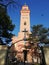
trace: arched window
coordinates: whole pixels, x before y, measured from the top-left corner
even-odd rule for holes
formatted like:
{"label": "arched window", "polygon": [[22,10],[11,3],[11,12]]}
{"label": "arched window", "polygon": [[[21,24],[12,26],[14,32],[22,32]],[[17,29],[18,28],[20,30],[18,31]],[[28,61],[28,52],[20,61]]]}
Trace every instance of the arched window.
{"label": "arched window", "polygon": [[26,22],[24,22],[24,25],[26,25]]}

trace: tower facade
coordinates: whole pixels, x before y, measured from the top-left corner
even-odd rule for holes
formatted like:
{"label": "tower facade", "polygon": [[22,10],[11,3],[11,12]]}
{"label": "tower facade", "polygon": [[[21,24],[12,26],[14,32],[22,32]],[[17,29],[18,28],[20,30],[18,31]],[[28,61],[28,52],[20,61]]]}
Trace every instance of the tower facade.
{"label": "tower facade", "polygon": [[[22,8],[20,12],[20,33],[19,31],[17,38],[15,35],[12,39],[12,43],[15,43],[15,46],[18,51],[20,49],[17,47],[21,46],[21,43],[23,47],[24,43],[24,39],[23,41],[24,37],[24,34],[25,32],[22,31],[26,30],[29,35],[30,31],[30,11],[28,6],[27,5],[23,5],[25,6],[22,6]],[[27,37],[28,37],[27,34],[25,34],[26,36]],[[22,48],[21,47],[21,49],[22,49]]]}
{"label": "tower facade", "polygon": [[21,13],[20,20],[20,32],[24,31],[25,28],[29,33],[30,31],[30,11],[27,5],[23,5],[25,6],[22,6],[22,8],[20,12]]}
{"label": "tower facade", "polygon": [[[30,10],[29,10],[29,7],[27,5],[24,5],[24,6],[23,5],[21,11],[20,11],[20,32],[19,32],[17,37],[15,36],[12,38],[12,42],[14,44],[14,49],[15,49],[15,51],[17,51],[17,55],[16,56],[17,58],[20,57],[23,60],[25,59],[23,57],[24,55],[23,55],[24,45],[28,44],[28,40],[27,43],[25,44],[25,41],[24,41],[24,36],[26,36],[27,39],[28,35],[26,35],[30,33]],[[25,32],[23,32],[25,30],[28,32],[25,34]],[[25,35],[24,35],[25,34]]]}

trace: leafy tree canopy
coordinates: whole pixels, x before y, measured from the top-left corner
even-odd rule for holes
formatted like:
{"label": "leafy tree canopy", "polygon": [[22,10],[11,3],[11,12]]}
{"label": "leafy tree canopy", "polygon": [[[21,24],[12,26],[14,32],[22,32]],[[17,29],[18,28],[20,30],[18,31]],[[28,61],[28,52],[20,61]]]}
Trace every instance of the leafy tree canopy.
{"label": "leafy tree canopy", "polygon": [[29,36],[29,41],[33,43],[40,43],[38,42],[48,44],[49,42],[49,28],[46,28],[42,25],[35,25],[31,27],[32,31],[31,29],[31,34]]}
{"label": "leafy tree canopy", "polygon": [[[11,33],[14,29],[15,25],[11,23],[13,22],[12,21],[6,12],[4,7],[2,6],[0,6],[0,45],[2,43],[3,44],[5,43],[3,42],[8,43],[6,41],[12,39],[10,38],[14,35]],[[4,41],[4,40],[5,40],[5,41]]]}
{"label": "leafy tree canopy", "polygon": [[[10,18],[7,13],[9,13],[7,11],[9,7],[7,6],[12,6],[14,8],[17,8],[17,6],[21,7],[21,3],[20,5],[19,1],[15,0],[0,0],[0,45],[2,43],[3,45],[5,40],[5,44],[6,43],[10,42],[10,40],[13,35],[11,32],[14,30],[15,25],[12,24],[12,20]],[[17,9],[13,9],[15,10]]]}

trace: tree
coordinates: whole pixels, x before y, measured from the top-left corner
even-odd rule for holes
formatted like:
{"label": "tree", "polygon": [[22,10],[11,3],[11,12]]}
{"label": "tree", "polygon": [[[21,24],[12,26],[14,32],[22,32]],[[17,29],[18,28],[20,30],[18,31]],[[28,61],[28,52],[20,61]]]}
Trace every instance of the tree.
{"label": "tree", "polygon": [[[7,13],[8,13],[7,10],[8,10],[8,6],[12,6],[13,8],[16,7],[18,5],[20,8],[21,6],[18,1],[10,0],[0,0],[0,45],[2,43],[3,44],[5,43],[3,42],[8,43],[11,41],[11,37],[14,35],[11,33],[14,29],[15,25],[12,24],[12,20],[10,18]],[[2,41],[5,40],[4,42]],[[13,6],[14,6],[15,7],[13,7]]]}
{"label": "tree", "polygon": [[[40,45],[44,43],[44,44],[48,44],[49,42],[49,28],[46,28],[42,25],[35,25],[32,27],[31,34],[29,36],[29,40],[28,38],[29,42],[29,43],[33,43],[35,47],[36,45],[38,49],[39,45],[40,43]],[[45,60],[43,48],[41,45],[40,50],[41,48],[42,58],[43,56],[42,60],[42,64],[45,65],[46,63],[45,64]]]}
{"label": "tree", "polygon": [[34,44],[35,40],[37,42],[48,44],[49,42],[49,28],[42,27],[44,26],[42,25],[35,25],[32,27],[31,34],[29,36],[29,40],[33,42]]}
{"label": "tree", "polygon": [[[16,8],[17,6],[21,7],[21,3],[20,5],[19,1],[15,0],[17,1],[13,0],[0,0],[0,6],[3,6],[4,7],[6,12],[7,12],[8,6],[13,6],[11,7]],[[15,10],[15,9],[14,8],[14,10]]]}
{"label": "tree", "polygon": [[0,6],[0,44],[8,43],[8,41],[11,41],[11,37],[14,35],[11,33],[14,29],[15,25],[11,23],[13,22],[12,21],[6,12],[4,7],[2,6]]}
{"label": "tree", "polygon": [[[13,8],[16,7],[18,5],[20,7],[21,5],[19,4],[19,1],[14,1],[14,0],[0,0],[0,43],[1,45],[4,45],[4,44],[9,44],[9,42],[13,41],[11,39],[14,34],[12,34],[13,29],[13,31],[15,26],[14,24],[12,24],[12,21],[9,16],[9,18],[8,11],[7,10],[8,10],[8,6],[12,6]],[[6,55],[5,65],[8,65],[10,63],[10,65],[11,65],[11,62],[9,62],[8,55],[9,55],[9,51],[11,47],[8,47],[8,49],[6,51],[8,53]],[[15,9],[14,9],[15,10]],[[12,45],[11,46],[12,46]],[[9,62],[9,63],[8,62]]]}

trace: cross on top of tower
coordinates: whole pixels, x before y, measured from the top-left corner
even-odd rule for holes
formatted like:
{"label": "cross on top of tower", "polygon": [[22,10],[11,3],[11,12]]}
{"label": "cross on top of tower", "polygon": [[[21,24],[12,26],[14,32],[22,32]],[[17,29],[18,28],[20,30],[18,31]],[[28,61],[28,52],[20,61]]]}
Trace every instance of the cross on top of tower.
{"label": "cross on top of tower", "polygon": [[26,2],[24,5],[26,6]]}

